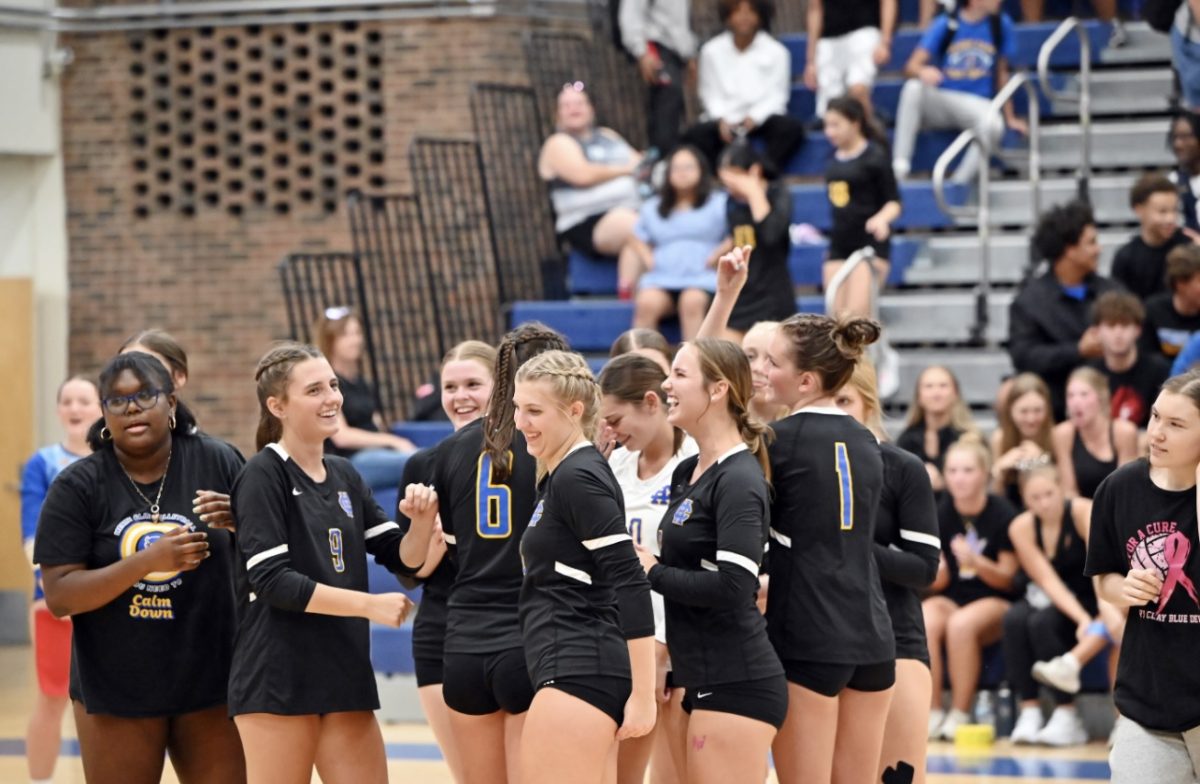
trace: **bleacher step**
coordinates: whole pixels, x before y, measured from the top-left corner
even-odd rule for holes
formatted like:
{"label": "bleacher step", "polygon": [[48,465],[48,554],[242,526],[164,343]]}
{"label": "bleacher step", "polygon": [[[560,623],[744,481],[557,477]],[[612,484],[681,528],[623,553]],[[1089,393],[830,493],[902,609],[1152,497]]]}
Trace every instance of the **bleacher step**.
{"label": "bleacher step", "polygon": [[[1170,67],[1152,67],[1115,70],[1093,71],[1090,77],[1090,94],[1092,115],[1119,115],[1128,116],[1133,114],[1167,112],[1170,108],[1169,98],[1173,87],[1173,79]],[[1052,112],[1058,116],[1073,116],[1078,114],[1078,104],[1070,101],[1052,101]],[[1078,94],[1079,78],[1073,75],[1067,82],[1067,89],[1072,94]]]}
{"label": "bleacher step", "polygon": [[[1088,194],[1097,220],[1101,225],[1112,224],[1131,224],[1137,221],[1129,205],[1129,190],[1133,182],[1133,175],[1127,175],[1093,177],[1089,183]],[[1035,223],[1030,201],[1031,188],[1026,180],[1011,180],[992,183],[989,189],[992,216],[991,225],[1029,226]],[[1074,178],[1056,178],[1042,181],[1040,185],[1040,209],[1044,210],[1051,206],[1068,202],[1078,197],[1078,184]]]}
{"label": "bleacher step", "polygon": [[1122,65],[1138,63],[1170,63],[1172,55],[1170,40],[1168,36],[1152,29],[1144,22],[1129,22],[1125,24],[1128,39],[1126,45],[1120,48],[1104,47],[1099,55],[1100,62],[1105,65]]}
{"label": "bleacher step", "polygon": [[[1099,122],[1093,124],[1091,158],[1093,169],[1098,169],[1164,167],[1172,164],[1173,156],[1166,143],[1168,124],[1165,119],[1149,119]],[[1043,126],[1042,131],[1042,166],[1051,169],[1075,169],[1080,163],[1081,127],[1076,123]]]}
{"label": "bleacher step", "polygon": [[[924,250],[907,270],[903,282],[910,286],[964,286],[978,282],[981,272],[980,247],[977,235],[931,237],[926,243]],[[999,285],[1014,285],[1022,279],[1028,261],[1030,242],[1028,234],[1002,234],[991,237],[991,275],[993,283]],[[1103,232],[1099,237],[1101,248],[1100,273],[1107,275],[1111,268],[1113,257],[1117,249],[1129,239],[1130,234],[1126,232]]]}
{"label": "bleacher step", "polygon": [[[969,291],[944,291],[934,292],[918,291],[884,294],[880,299],[880,317],[886,328],[888,339],[895,344],[928,344],[963,345],[971,339],[970,331],[975,319],[975,295]],[[1012,291],[993,291],[989,299],[987,339],[998,343],[1007,339],[1008,327],[1008,308],[1014,295]]]}
{"label": "bleacher step", "polygon": [[1011,361],[1007,352],[1001,349],[982,350],[976,349],[905,349],[900,352],[900,389],[888,402],[892,404],[910,404],[918,376],[926,368],[932,365],[943,365],[952,371],[958,379],[962,397],[968,404],[977,406],[990,405],[995,398],[996,390],[1004,376],[1013,373]]}

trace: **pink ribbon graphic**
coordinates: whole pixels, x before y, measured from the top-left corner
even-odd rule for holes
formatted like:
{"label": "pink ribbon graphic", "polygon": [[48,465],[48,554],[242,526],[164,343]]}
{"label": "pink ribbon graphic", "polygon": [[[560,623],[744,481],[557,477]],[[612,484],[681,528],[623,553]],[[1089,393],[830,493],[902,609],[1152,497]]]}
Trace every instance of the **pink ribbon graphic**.
{"label": "pink ribbon graphic", "polygon": [[1168,536],[1164,543],[1163,553],[1168,566],[1166,577],[1160,596],[1157,613],[1161,614],[1172,595],[1177,585],[1182,585],[1195,603],[1200,606],[1195,587],[1189,577],[1183,571],[1190,554],[1191,544],[1187,537],[1184,533],[1177,531]]}

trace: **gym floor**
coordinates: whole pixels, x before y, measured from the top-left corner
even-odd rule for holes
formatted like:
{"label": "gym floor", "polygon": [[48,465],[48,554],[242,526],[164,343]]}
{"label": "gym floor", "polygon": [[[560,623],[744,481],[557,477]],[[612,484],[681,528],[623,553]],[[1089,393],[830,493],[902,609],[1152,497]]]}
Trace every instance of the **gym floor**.
{"label": "gym floor", "polygon": [[[1082,748],[1059,750],[1012,747],[1001,741],[987,756],[971,759],[958,755],[951,744],[932,744],[930,751],[928,784],[1029,784],[1044,783],[1066,784],[1109,780],[1104,743],[1094,743]],[[25,720],[34,692],[31,652],[26,646],[0,647],[0,784],[20,784],[28,780],[23,755]],[[450,784],[451,779],[442,762],[431,732],[422,724],[384,724],[391,780],[429,784]],[[83,784],[84,780],[69,710],[64,725],[64,755],[60,760],[54,780],[60,784]],[[178,782],[168,764],[163,782]]]}

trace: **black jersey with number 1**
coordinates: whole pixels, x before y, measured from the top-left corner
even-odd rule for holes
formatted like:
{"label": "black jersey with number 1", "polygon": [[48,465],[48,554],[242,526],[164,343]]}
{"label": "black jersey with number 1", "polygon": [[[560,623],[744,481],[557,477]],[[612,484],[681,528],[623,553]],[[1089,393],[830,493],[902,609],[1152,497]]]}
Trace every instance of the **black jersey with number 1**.
{"label": "black jersey with number 1", "polygon": [[445,652],[477,654],[500,652],[522,646],[518,609],[523,576],[520,555],[520,540],[533,511],[536,495],[536,462],[527,452],[523,436],[516,432],[509,452],[511,471],[503,483],[494,479],[490,455],[484,451],[484,420],[477,420],[457,431],[439,445],[433,477],[443,529],[458,572],[449,596]]}
{"label": "black jersey with number 1", "polygon": [[370,656],[369,623],[365,618],[334,616],[304,612],[318,584],[361,592],[368,591],[367,554],[395,573],[413,573],[400,561],[399,546],[402,535],[398,525],[382,510],[353,466],[343,458],[325,455],[326,477],[318,483],[293,461],[280,444],[271,444],[249,460],[233,488],[232,505],[253,594],[239,632],[229,684],[229,706],[232,715],[260,712],[283,715],[301,715],[378,709],[379,703]]}
{"label": "black jersey with number 1", "polygon": [[766,634],[766,622],[757,607],[758,577],[769,530],[769,491],[760,465],[744,444],[722,456],[692,484],[691,479],[699,460],[697,455],[683,460],[673,473],[670,504],[662,522],[662,560],[648,572],[652,587],[663,594],[666,606],[667,638],[676,686],[695,687],[759,680],[783,674],[783,668]]}
{"label": "black jersey with number 1", "polygon": [[585,442],[574,448],[539,485],[538,502],[521,542],[521,554],[526,570],[520,601],[520,619],[530,680],[536,687],[551,679],[595,675],[629,678],[631,673],[626,640],[654,636],[654,626],[649,584],[637,558],[626,526],[622,492],[610,467],[593,445]]}
{"label": "black jersey with number 1", "polygon": [[873,553],[875,517],[883,481],[882,457],[874,435],[838,408],[808,407],[773,424],[777,439],[769,448],[775,497],[771,512],[770,580],[767,615],[768,632],[781,660],[842,664],[876,664],[895,658],[894,638]]}

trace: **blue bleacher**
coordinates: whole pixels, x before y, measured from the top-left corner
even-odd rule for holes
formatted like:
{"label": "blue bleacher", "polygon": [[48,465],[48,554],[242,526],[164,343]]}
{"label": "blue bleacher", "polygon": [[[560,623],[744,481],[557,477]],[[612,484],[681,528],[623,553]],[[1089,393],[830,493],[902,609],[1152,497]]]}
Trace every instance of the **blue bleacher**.
{"label": "blue bleacher", "polygon": [[449,421],[411,422],[405,421],[393,425],[392,430],[394,434],[408,439],[420,448],[426,448],[434,446],[451,433],[454,429]]}

